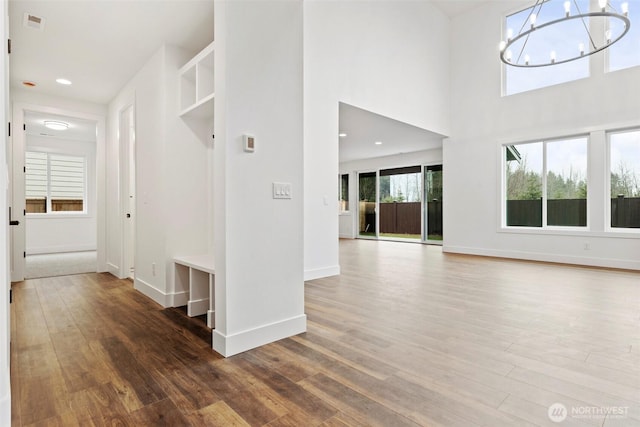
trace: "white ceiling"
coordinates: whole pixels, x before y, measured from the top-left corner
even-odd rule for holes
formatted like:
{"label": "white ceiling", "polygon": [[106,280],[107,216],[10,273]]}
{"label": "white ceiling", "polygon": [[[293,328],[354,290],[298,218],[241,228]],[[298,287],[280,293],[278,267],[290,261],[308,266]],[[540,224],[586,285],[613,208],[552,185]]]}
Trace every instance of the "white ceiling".
{"label": "white ceiling", "polygon": [[[70,140],[92,142],[96,142],[96,122],[77,118],[64,116],[32,111],[25,111],[25,117],[26,131],[27,135],[52,137]],[[44,120],[52,120],[67,123],[70,127],[65,130],[53,130],[44,126]]]}
{"label": "white ceiling", "polygon": [[[37,86],[28,90],[64,97],[104,104],[108,103],[158,49],[165,42],[187,49],[195,53],[199,51],[213,40],[213,0],[111,0],[107,1],[85,0],[58,0],[54,1],[10,0],[10,31],[12,42],[11,66],[10,73],[12,87],[22,87],[22,81],[27,80],[35,82]],[[22,26],[25,12],[45,19],[43,31]],[[70,86],[63,86],[55,83],[55,78],[65,77],[74,83]]]}
{"label": "white ceiling", "polygon": [[[164,42],[184,48],[196,53],[213,40],[213,0],[9,0],[12,47],[10,76],[12,86],[23,88],[22,81],[34,81],[38,86],[26,90],[102,104],[107,104],[159,48]],[[340,139],[340,160],[344,161],[418,151],[441,146],[442,136],[404,123],[341,103],[340,124],[349,135]],[[450,18],[487,2],[486,0],[431,0]],[[69,139],[87,140],[80,130],[95,134],[95,127],[67,117],[62,120],[72,124],[69,130],[57,133]],[[56,135],[56,131],[42,127],[41,122],[52,117],[33,114],[27,116],[30,132]],[[45,19],[43,31],[24,27],[23,22],[25,12]],[[74,83],[70,86],[55,84],[55,78],[65,77]],[[372,144],[379,139],[384,143],[380,147]]]}
{"label": "white ceiling", "polygon": [[[339,109],[339,126],[340,132],[344,132],[348,136],[339,138],[339,161],[343,162],[427,150],[441,147],[443,136],[439,134],[420,128],[340,102]],[[382,145],[376,145],[375,141],[381,141]]]}

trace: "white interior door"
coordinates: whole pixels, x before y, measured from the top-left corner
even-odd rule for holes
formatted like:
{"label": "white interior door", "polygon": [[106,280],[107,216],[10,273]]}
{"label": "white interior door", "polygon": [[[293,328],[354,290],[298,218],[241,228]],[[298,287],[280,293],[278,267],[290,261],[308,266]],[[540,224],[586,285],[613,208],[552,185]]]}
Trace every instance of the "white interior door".
{"label": "white interior door", "polygon": [[25,195],[25,177],[24,173],[25,161],[24,157],[25,149],[24,110],[17,108],[13,111],[12,134],[11,143],[9,144],[9,162],[11,182],[9,188],[9,192],[10,208],[9,206],[11,224],[10,231],[11,259],[10,263],[11,277],[11,281],[15,282],[24,280],[25,268],[25,254],[26,249],[25,236],[26,224],[24,212],[26,208]]}
{"label": "white interior door", "polygon": [[121,148],[124,155],[122,161],[123,167],[123,185],[122,194],[124,195],[123,202],[123,215],[124,219],[123,234],[123,275],[134,280],[135,274],[135,216],[136,194],[135,190],[136,186],[135,158],[135,134],[134,109],[132,104],[120,112],[120,124]]}

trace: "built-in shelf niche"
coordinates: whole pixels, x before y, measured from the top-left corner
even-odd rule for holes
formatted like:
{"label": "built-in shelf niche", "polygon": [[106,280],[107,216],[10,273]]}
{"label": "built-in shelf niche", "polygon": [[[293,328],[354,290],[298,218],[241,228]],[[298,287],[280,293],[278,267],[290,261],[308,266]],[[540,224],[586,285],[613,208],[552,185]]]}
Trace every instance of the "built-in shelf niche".
{"label": "built-in shelf niche", "polygon": [[179,98],[180,106],[180,116],[199,117],[213,117],[214,109],[214,43],[212,42],[178,71],[180,92]]}

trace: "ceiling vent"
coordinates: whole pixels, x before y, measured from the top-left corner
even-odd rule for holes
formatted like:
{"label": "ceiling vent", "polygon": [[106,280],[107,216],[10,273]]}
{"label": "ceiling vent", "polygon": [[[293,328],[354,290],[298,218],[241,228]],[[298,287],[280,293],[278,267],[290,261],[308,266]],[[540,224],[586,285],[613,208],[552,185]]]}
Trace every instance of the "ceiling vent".
{"label": "ceiling vent", "polygon": [[44,18],[33,15],[28,13],[24,13],[23,25],[28,28],[36,29],[37,30],[42,31],[44,30],[45,20]]}

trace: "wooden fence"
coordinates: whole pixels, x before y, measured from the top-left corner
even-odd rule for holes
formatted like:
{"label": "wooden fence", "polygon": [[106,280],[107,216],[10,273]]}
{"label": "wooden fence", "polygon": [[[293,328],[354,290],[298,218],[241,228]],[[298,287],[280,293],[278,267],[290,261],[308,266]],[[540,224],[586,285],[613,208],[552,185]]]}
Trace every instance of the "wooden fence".
{"label": "wooden fence", "polygon": [[619,197],[611,199],[611,227],[616,228],[640,228],[640,197],[632,198],[626,198],[623,196],[619,196]]}
{"label": "wooden fence", "polygon": [[[52,212],[83,212],[83,200],[79,199],[70,200],[54,199],[51,202],[51,206]],[[26,199],[26,213],[47,213],[46,206],[46,199]]]}
{"label": "wooden fence", "polygon": [[[585,199],[565,199],[563,200],[547,200],[547,224],[554,226],[587,226],[587,205]],[[507,226],[521,226],[540,227],[542,223],[542,199],[535,200],[507,200]],[[627,198],[621,197],[611,199],[611,227],[618,228],[640,228],[640,198]]]}
{"label": "wooden fence", "polygon": [[381,233],[406,234],[421,234],[421,202],[401,202],[399,203],[380,203],[380,218],[379,220]]}

